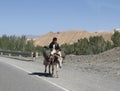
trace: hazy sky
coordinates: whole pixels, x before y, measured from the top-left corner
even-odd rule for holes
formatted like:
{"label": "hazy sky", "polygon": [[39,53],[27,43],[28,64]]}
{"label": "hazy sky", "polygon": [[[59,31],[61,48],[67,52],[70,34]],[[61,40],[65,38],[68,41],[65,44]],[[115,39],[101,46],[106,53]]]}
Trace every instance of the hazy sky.
{"label": "hazy sky", "polygon": [[77,30],[85,30],[90,31],[107,30],[111,30],[115,28],[120,28],[120,0],[0,0],[0,35],[5,34],[14,35],[39,35],[47,33],[51,31],[55,32],[58,31]]}

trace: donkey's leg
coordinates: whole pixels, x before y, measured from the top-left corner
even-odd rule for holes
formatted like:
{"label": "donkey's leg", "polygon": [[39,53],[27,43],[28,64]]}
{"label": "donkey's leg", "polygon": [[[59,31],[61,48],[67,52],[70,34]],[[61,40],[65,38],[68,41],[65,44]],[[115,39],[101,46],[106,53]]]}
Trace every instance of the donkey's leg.
{"label": "donkey's leg", "polygon": [[51,64],[49,64],[49,74],[51,74]]}
{"label": "donkey's leg", "polygon": [[58,70],[59,66],[59,64],[56,64],[56,77],[59,78]]}
{"label": "donkey's leg", "polygon": [[52,75],[54,78],[54,64],[52,64]]}
{"label": "donkey's leg", "polygon": [[47,65],[45,65],[45,74],[47,71]]}

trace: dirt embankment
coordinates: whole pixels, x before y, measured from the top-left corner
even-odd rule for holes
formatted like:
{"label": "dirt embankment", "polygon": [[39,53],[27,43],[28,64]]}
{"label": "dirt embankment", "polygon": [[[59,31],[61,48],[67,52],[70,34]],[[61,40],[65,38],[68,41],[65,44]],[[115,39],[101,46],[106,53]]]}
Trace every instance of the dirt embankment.
{"label": "dirt embankment", "polygon": [[73,69],[78,70],[90,72],[99,73],[105,75],[105,74],[109,74],[120,75],[120,47],[116,48],[115,48],[111,50],[105,52],[97,55],[89,55],[85,56],[85,55],[78,56],[74,55],[70,55],[66,56],[66,57],[65,61],[64,59],[65,65],[68,65],[72,67]]}

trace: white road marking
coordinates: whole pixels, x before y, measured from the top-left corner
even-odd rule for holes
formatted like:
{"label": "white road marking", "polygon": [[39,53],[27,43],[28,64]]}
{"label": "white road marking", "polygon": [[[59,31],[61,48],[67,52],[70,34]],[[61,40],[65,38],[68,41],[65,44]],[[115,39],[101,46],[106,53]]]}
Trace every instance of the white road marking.
{"label": "white road marking", "polygon": [[[48,80],[38,76],[36,76],[36,77],[41,79],[57,87],[65,91],[71,91],[59,85]],[[6,63],[19,69],[28,73],[33,73],[20,67],[16,65],[5,62]]]}

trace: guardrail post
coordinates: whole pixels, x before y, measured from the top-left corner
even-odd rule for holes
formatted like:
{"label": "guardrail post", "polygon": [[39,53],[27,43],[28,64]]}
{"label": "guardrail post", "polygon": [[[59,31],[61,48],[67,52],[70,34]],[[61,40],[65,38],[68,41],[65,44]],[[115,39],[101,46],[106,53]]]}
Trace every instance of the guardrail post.
{"label": "guardrail post", "polygon": [[19,55],[19,59],[20,58],[23,56]]}
{"label": "guardrail post", "polygon": [[11,53],[9,53],[9,58],[11,55]]}
{"label": "guardrail post", "polygon": [[36,52],[36,58],[38,58],[38,52]]}
{"label": "guardrail post", "polygon": [[3,55],[3,52],[1,52],[1,55]]}

